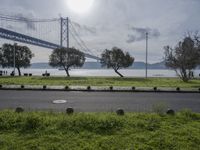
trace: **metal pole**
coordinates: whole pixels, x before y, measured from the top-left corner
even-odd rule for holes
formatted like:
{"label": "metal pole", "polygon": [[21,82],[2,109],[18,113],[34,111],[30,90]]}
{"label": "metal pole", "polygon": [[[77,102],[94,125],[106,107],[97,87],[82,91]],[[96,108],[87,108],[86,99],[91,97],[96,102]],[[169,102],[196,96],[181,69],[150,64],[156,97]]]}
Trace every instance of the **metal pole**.
{"label": "metal pole", "polygon": [[60,47],[64,46],[63,45],[63,18],[61,16],[60,21]]}
{"label": "metal pole", "polygon": [[148,32],[146,32],[146,75],[145,76],[147,80],[148,74]]}
{"label": "metal pole", "polygon": [[16,52],[15,44],[17,43],[14,43],[14,53],[13,51],[14,55],[14,73],[13,71],[15,77],[15,74],[16,62],[15,63],[16,59],[16,55],[15,57],[16,53],[15,50]]}
{"label": "metal pole", "polygon": [[67,48],[69,48],[69,18],[67,16]]}

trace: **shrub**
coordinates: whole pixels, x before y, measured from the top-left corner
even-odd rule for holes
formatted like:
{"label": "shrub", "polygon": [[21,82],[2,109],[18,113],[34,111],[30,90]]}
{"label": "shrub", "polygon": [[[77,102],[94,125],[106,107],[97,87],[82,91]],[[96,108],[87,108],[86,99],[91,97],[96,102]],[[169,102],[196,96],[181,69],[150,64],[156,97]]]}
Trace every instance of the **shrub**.
{"label": "shrub", "polygon": [[65,117],[59,124],[59,129],[62,129],[75,132],[76,133],[87,131],[96,133],[101,134],[111,133],[117,129],[120,130],[123,124],[120,119],[119,117],[113,116],[103,116],[98,117],[94,115],[87,114],[81,115],[77,114],[79,115],[74,115],[69,117]]}
{"label": "shrub", "polygon": [[13,130],[11,129],[20,127],[21,129],[21,125],[23,121],[22,117],[23,118],[21,114],[17,114],[12,111],[2,111],[4,112],[0,112],[0,130]]}
{"label": "shrub", "polygon": [[43,121],[40,117],[39,115],[32,114],[26,118],[25,121],[24,126],[24,130],[28,131],[31,130],[35,130],[42,127],[43,123]]}
{"label": "shrub", "polygon": [[200,120],[200,115],[192,112],[190,109],[185,109],[181,111],[180,114],[185,118],[186,116],[186,119],[199,120]]}
{"label": "shrub", "polygon": [[166,108],[166,104],[162,103],[156,103],[158,104],[154,104],[152,107],[152,111],[156,113],[161,116],[163,116],[165,113]]}
{"label": "shrub", "polygon": [[154,131],[160,128],[160,120],[156,117],[153,116],[151,117],[147,120],[146,127],[146,129],[150,131]]}

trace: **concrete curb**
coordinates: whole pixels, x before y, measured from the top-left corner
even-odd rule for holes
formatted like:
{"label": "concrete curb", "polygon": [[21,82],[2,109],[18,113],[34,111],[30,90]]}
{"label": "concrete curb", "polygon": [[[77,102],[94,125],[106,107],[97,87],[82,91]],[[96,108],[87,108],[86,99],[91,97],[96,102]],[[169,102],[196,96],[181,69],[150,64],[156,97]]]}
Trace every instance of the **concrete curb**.
{"label": "concrete curb", "polygon": [[26,85],[0,85],[0,90],[9,90],[28,91],[72,91],[91,92],[145,92],[164,93],[200,93],[200,88],[189,88],[191,89],[182,88],[176,87],[178,88],[170,88],[156,87],[150,88],[152,87],[112,87],[114,86],[106,87],[88,86],[51,86],[43,85],[38,86]]}

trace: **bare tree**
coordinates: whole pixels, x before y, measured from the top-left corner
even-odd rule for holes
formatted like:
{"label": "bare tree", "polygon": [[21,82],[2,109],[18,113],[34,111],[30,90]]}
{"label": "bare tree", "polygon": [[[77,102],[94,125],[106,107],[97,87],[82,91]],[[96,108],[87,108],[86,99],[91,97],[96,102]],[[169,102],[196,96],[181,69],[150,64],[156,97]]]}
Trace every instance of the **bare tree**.
{"label": "bare tree", "polygon": [[180,41],[175,48],[171,48],[170,46],[166,46],[164,47],[165,53],[165,58],[164,56],[165,61],[165,65],[169,68],[170,68],[176,71],[177,75],[185,82],[188,82],[191,78],[191,71],[197,67],[197,66],[200,62],[200,44],[198,36],[196,35],[192,37],[191,35],[188,35],[184,37],[183,41]]}

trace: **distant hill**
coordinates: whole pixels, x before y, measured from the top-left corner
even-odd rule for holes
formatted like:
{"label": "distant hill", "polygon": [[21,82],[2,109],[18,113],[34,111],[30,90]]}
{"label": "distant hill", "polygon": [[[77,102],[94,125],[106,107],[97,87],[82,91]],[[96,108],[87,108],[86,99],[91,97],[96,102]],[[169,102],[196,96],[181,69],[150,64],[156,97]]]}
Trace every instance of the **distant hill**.
{"label": "distant hill", "polygon": [[166,65],[165,67],[165,62],[163,60],[162,62],[154,63],[155,64],[150,64],[149,67],[151,69],[167,69]]}
{"label": "distant hill", "polygon": [[42,62],[40,63],[32,63],[30,68],[35,69],[45,69],[43,68],[48,69],[52,69],[51,65],[50,67],[48,63]]}
{"label": "distant hill", "polygon": [[[103,68],[102,68],[100,63],[98,62],[85,62],[85,63],[82,68],[83,69],[105,69]],[[40,63],[32,63],[31,68],[34,69],[52,69],[51,65],[50,67],[48,63],[42,62]],[[157,62],[159,63],[149,64],[148,63],[148,68],[151,69],[166,69],[165,64],[164,66],[164,62]],[[128,68],[131,69],[145,69],[145,65],[146,66],[144,62],[134,62],[134,64],[130,67]]]}
{"label": "distant hill", "polygon": [[[165,66],[164,62],[157,62],[159,63],[148,64],[148,69],[167,69]],[[142,62],[134,62],[134,64],[129,68],[136,69],[145,69],[146,67],[146,63]]]}

